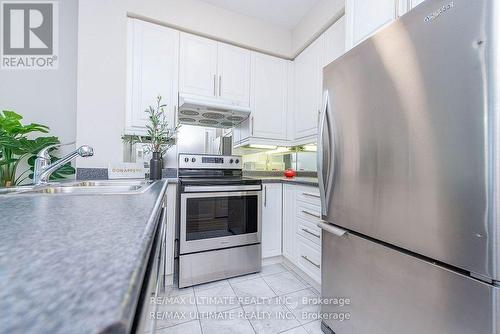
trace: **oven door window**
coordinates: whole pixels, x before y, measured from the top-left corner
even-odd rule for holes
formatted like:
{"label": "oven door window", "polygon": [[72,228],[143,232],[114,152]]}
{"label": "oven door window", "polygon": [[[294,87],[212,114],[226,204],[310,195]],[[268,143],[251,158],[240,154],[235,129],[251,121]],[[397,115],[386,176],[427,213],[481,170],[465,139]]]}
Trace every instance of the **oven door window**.
{"label": "oven door window", "polygon": [[257,233],[258,225],[258,195],[247,195],[245,196],[207,197],[199,198],[187,198],[186,209],[186,240],[189,241],[214,238],[235,236],[252,233]]}

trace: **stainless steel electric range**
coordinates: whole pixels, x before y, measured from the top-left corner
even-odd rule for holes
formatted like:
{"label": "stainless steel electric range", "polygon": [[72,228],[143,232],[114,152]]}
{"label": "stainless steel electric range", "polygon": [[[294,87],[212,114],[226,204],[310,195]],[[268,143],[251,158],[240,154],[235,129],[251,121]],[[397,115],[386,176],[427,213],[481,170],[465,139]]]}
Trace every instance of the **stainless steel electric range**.
{"label": "stainless steel electric range", "polygon": [[262,186],[260,180],[248,179],[242,176],[242,162],[239,156],[179,154],[179,185],[178,189],[179,217],[177,226],[178,264],[178,283],[180,288],[260,271],[261,267],[261,198]]}

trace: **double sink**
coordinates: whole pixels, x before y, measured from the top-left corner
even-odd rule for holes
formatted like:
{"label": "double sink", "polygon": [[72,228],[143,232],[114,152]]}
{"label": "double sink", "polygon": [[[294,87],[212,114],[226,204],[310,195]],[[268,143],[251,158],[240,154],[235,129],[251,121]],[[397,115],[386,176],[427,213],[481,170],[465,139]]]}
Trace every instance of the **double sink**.
{"label": "double sink", "polygon": [[6,188],[0,188],[0,195],[23,195],[46,194],[68,194],[66,195],[76,194],[80,195],[85,194],[137,194],[144,193],[152,185],[152,181],[142,180],[105,180],[101,181],[75,181],[51,183],[44,185],[35,185]]}

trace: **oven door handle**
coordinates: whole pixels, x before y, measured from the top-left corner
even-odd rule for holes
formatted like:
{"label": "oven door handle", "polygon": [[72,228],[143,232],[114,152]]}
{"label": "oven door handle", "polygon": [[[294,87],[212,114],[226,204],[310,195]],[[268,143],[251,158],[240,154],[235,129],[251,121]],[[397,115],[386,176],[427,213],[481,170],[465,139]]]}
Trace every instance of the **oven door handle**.
{"label": "oven door handle", "polygon": [[184,188],[184,192],[190,193],[197,192],[195,193],[202,192],[216,192],[239,191],[262,190],[261,185],[237,185],[233,186],[185,186]]}

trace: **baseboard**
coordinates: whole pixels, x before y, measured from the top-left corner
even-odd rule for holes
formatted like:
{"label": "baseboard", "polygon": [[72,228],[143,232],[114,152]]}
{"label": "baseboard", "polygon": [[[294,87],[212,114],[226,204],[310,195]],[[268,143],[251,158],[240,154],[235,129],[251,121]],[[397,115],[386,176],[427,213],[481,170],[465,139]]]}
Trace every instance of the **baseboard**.
{"label": "baseboard", "polygon": [[170,275],[165,275],[165,286],[169,286],[173,285],[173,276],[172,274]]}
{"label": "baseboard", "polygon": [[309,284],[318,291],[322,292],[321,291],[321,284],[317,282],[317,281],[313,279],[307,274],[286,258],[282,256],[283,260],[283,263],[287,266],[298,275],[301,277]]}
{"label": "baseboard", "polygon": [[262,265],[266,265],[273,264],[282,263],[283,261],[283,256],[279,255],[277,256],[270,257],[264,258],[262,260]]}

